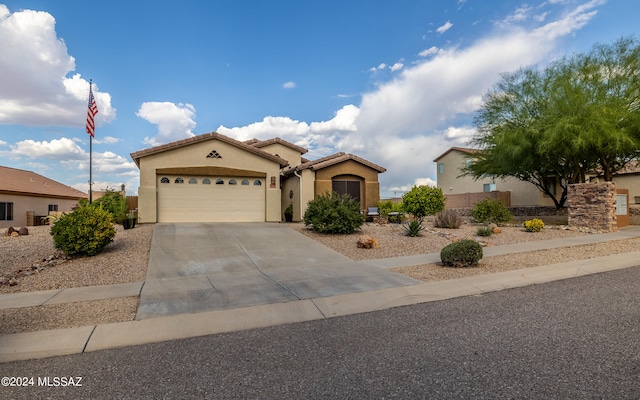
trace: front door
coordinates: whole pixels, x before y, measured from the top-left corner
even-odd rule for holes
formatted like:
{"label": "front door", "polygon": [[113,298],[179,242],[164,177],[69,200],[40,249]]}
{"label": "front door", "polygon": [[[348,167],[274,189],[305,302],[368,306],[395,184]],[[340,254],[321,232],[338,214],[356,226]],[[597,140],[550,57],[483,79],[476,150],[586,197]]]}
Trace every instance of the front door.
{"label": "front door", "polygon": [[623,227],[629,225],[629,209],[628,204],[629,193],[628,189],[616,189],[616,207],[617,227]]}

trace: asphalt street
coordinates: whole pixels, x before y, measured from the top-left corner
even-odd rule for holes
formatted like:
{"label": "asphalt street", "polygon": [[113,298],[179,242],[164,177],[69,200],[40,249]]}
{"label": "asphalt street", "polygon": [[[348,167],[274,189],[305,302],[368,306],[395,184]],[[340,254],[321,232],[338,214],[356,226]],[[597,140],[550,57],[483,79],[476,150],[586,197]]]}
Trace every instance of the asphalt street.
{"label": "asphalt street", "polygon": [[[34,377],[34,384],[23,387],[0,387],[0,398],[32,399],[37,398],[100,398],[324,399],[383,399],[387,398],[472,399],[636,399],[640,398],[640,266],[617,271],[490,293],[323,320],[53,358],[2,364],[2,377]],[[82,377],[81,387],[54,387],[55,377]]]}

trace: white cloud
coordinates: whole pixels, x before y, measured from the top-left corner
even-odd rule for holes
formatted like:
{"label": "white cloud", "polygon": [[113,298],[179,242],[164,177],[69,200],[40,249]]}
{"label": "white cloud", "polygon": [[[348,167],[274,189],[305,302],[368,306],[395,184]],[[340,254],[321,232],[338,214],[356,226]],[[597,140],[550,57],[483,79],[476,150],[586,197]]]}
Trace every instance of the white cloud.
{"label": "white cloud", "polygon": [[26,140],[18,142],[15,145],[11,146],[13,154],[33,158],[42,158],[62,161],[65,160],[79,160],[84,158],[87,153],[71,139],[65,138],[55,139],[49,141],[42,141]]}
{"label": "white cloud", "polygon": [[449,30],[454,25],[449,21],[448,20],[445,24],[437,28],[436,31],[440,34],[442,34]]}
{"label": "white cloud", "polygon": [[392,72],[398,71],[404,67],[404,64],[400,62],[398,62],[389,67]]}
{"label": "white cloud", "polygon": [[145,137],[143,143],[154,146],[171,142],[195,136],[192,131],[196,125],[195,119],[196,110],[191,104],[187,104],[166,102],[145,102],[141,106],[136,115],[157,126],[158,131],[156,136],[152,137]]}
{"label": "white cloud", "polygon": [[[19,124],[35,126],[60,126],[81,127],[85,124],[89,84],[77,74],[70,78],[66,76],[75,69],[75,60],[67,51],[64,41],[56,36],[55,19],[47,12],[27,10],[11,13],[5,5],[0,5],[0,83],[0,124]],[[115,117],[115,110],[111,106],[111,99],[109,93],[100,93],[96,88],[94,92],[100,112],[96,118],[97,125],[110,121]]]}
{"label": "white cloud", "polygon": [[292,89],[296,87],[296,83],[291,81],[290,81],[283,84],[283,88],[288,89]]}
{"label": "white cloud", "polygon": [[7,146],[8,144],[8,143],[2,140],[0,140],[0,146]]}
{"label": "white cloud", "polygon": [[421,57],[426,57],[430,55],[437,54],[439,50],[436,46],[433,46],[428,49],[421,51],[418,55]]}
{"label": "white cloud", "polygon": [[122,141],[122,139],[109,136],[107,136],[100,138],[96,137],[93,139],[93,143],[96,144],[114,144]]}

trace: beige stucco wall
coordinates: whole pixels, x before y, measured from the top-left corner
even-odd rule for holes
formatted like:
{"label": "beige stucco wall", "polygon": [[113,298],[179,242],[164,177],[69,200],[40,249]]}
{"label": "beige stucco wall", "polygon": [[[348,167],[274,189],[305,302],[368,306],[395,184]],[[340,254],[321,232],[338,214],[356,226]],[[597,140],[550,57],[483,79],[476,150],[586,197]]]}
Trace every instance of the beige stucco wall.
{"label": "beige stucco wall", "polygon": [[640,204],[640,203],[636,203],[635,199],[637,196],[640,202],[640,175],[631,174],[616,176],[613,180],[617,188],[622,189],[629,189],[629,203],[632,204]]}
{"label": "beige stucco wall", "polygon": [[349,160],[321,169],[315,172],[315,182],[314,191],[316,197],[332,190],[332,180],[336,177],[346,177],[351,176],[353,180],[357,179],[361,181],[361,208],[364,209],[368,207],[375,207],[380,199],[380,191],[377,171],[364,165],[352,160]]}
{"label": "beige stucco wall", "polygon": [[290,148],[279,143],[274,143],[267,146],[261,147],[260,149],[274,155],[277,155],[282,158],[289,162],[289,166],[294,167],[301,164],[301,154],[297,151]]}
{"label": "beige stucco wall", "polygon": [[13,220],[9,221],[0,221],[0,228],[17,227],[27,226],[27,211],[34,211],[36,216],[44,216],[48,215],[48,205],[58,205],[58,212],[67,212],[71,211],[72,207],[78,203],[78,200],[72,199],[63,199],[43,197],[29,196],[6,194],[0,194],[0,202],[9,202],[13,203]]}
{"label": "beige stucco wall", "polygon": [[[157,206],[156,169],[179,167],[199,167],[212,166],[254,171],[266,172],[266,221],[276,222],[281,220],[281,197],[279,167],[278,163],[248,152],[242,149],[218,140],[212,139],[177,148],[167,151],[142,157],[140,161],[140,186],[138,192],[138,214],[140,223],[152,223],[157,222]],[[223,158],[206,158],[212,150],[216,151]],[[272,178],[275,178],[275,186],[271,187]]]}
{"label": "beige stucco wall", "polygon": [[[464,167],[466,160],[465,154],[454,149],[436,161],[437,187],[441,188],[444,194],[455,194],[483,192],[483,185],[493,183],[497,184],[495,190],[500,191],[511,191],[511,207],[536,206],[554,206],[553,202],[549,197],[544,195],[537,187],[530,183],[521,181],[513,178],[501,179],[494,179],[488,178],[476,180],[469,176],[460,176],[462,173],[460,169]],[[440,174],[440,164],[444,164],[444,173]]]}

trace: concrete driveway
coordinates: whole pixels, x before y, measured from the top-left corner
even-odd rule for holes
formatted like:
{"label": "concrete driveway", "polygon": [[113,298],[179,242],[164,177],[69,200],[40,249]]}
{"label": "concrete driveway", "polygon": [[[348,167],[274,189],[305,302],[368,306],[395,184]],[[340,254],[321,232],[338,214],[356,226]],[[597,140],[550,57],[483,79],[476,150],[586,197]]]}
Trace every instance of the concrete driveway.
{"label": "concrete driveway", "polygon": [[172,315],[251,306],[263,304],[278,303],[417,284],[419,281],[360,262],[355,262],[282,224],[264,223],[186,223],[182,224],[157,224],[154,231],[146,280],[142,289],[136,320]]}

